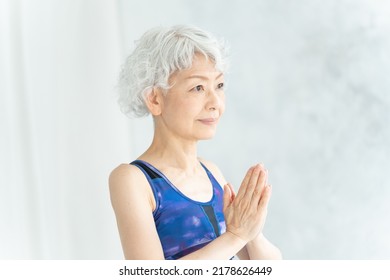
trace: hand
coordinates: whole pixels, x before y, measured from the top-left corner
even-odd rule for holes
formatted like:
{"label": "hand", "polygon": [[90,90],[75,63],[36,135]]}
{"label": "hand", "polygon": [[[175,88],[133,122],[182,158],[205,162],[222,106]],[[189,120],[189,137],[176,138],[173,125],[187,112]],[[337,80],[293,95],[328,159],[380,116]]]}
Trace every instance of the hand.
{"label": "hand", "polygon": [[267,184],[268,174],[262,165],[255,165],[249,169],[241,185],[237,195],[235,195],[233,188],[229,183],[224,186],[224,212],[227,231],[233,234],[243,240],[247,243],[256,237],[263,229],[267,213],[268,204],[271,194],[271,187]]}

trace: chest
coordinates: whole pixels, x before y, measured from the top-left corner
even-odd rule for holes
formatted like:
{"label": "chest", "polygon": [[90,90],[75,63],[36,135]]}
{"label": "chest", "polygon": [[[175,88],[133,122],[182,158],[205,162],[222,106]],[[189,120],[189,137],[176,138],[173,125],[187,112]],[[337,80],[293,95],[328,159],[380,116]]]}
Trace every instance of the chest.
{"label": "chest", "polygon": [[206,202],[210,201],[213,195],[213,187],[209,177],[205,172],[200,172],[196,174],[189,175],[184,173],[173,170],[169,171],[167,169],[164,173],[170,183],[180,192],[185,196],[195,201],[202,202]]}
{"label": "chest", "polygon": [[[170,259],[176,259],[202,247],[226,231],[223,209],[222,189],[214,180],[211,186],[212,192],[210,199],[206,199],[207,202],[198,201],[201,196],[190,196],[191,191],[184,194],[183,192],[188,188],[181,188],[180,190],[165,178],[156,178],[153,182],[153,189],[156,200],[156,208],[153,214],[156,227],[164,252],[165,258]],[[186,180],[183,181],[187,187],[192,184]]]}

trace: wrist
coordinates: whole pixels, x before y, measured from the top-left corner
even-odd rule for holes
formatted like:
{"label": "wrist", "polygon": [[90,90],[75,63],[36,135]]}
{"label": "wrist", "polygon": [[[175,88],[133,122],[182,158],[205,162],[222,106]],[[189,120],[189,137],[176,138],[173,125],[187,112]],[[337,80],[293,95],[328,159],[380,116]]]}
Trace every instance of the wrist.
{"label": "wrist", "polygon": [[239,245],[243,247],[249,242],[238,235],[228,230],[225,230],[227,231],[223,234],[225,235],[235,244]]}
{"label": "wrist", "polygon": [[247,244],[247,246],[257,246],[263,242],[265,238],[262,232],[260,232],[254,239],[250,240]]}

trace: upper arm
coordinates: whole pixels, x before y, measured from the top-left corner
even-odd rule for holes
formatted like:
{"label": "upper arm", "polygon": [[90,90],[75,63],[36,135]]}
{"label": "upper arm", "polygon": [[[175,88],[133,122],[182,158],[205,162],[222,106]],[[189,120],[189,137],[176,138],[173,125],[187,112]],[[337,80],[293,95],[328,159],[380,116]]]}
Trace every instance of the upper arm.
{"label": "upper arm", "polygon": [[151,193],[149,185],[143,173],[136,167],[131,165],[123,164],[114,169],[110,175],[109,179],[109,183],[111,202],[115,213],[123,250],[126,259],[164,259],[161,243],[156,230],[153,216],[153,212],[151,200]]}

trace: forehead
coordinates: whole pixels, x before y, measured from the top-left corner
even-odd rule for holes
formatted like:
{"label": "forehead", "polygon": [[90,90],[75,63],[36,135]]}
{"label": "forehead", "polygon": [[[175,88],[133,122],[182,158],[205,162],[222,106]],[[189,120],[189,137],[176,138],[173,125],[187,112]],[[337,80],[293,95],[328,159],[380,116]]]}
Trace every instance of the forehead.
{"label": "forehead", "polygon": [[215,64],[210,58],[206,58],[203,54],[196,54],[193,59],[192,66],[188,69],[183,70],[175,72],[171,75],[170,80],[171,81],[175,80],[177,82],[182,81],[189,80],[193,78],[203,79],[205,78],[210,79],[214,79],[218,77],[222,76],[222,73],[216,69]]}

